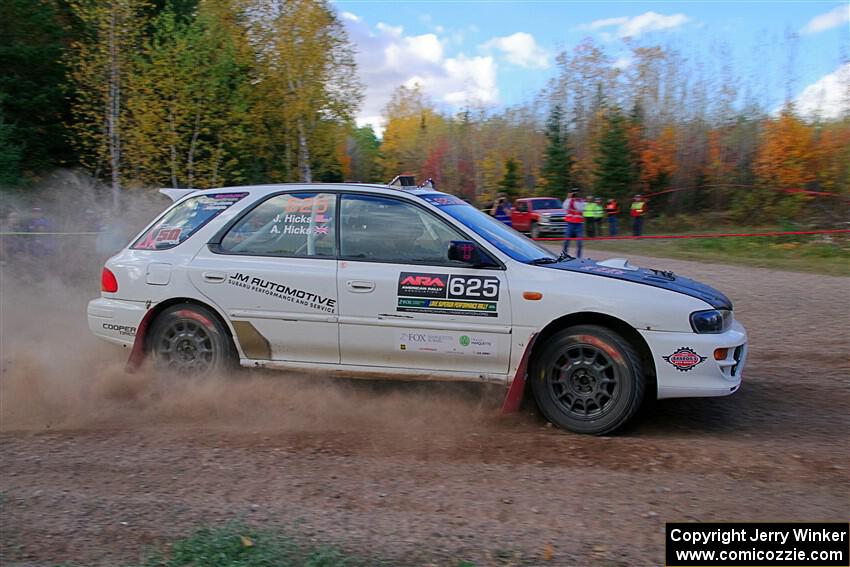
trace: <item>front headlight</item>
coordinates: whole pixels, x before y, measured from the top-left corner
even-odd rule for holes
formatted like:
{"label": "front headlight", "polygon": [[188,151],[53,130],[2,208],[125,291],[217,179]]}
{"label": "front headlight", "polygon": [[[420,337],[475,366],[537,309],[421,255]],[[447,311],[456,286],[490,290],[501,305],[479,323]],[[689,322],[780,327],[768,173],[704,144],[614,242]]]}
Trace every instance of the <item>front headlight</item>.
{"label": "front headlight", "polygon": [[690,319],[691,326],[694,332],[701,334],[713,334],[725,332],[731,326],[732,318],[732,312],[728,310],[713,310],[698,311],[691,314]]}

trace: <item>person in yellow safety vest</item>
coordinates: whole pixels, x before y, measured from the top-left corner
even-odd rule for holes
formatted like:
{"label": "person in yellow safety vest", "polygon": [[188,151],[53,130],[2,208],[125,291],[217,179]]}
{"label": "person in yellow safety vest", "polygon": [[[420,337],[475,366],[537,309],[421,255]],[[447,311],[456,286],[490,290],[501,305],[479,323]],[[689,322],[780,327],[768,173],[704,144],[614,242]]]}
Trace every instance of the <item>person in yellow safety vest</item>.
{"label": "person in yellow safety vest", "polygon": [[[565,218],[566,225],[563,252],[568,256],[570,239],[575,238],[582,238],[584,221],[583,212],[585,204],[581,196],[581,190],[577,188],[571,188],[568,192],[567,198],[563,206],[566,211]],[[577,257],[582,258],[582,240],[577,240]]]}
{"label": "person in yellow safety vest", "polygon": [[593,213],[594,231],[598,236],[602,236],[602,220],[605,215],[603,206],[602,201],[600,197],[596,197],[594,200],[593,209]]}
{"label": "person in yellow safety vest", "polygon": [[617,201],[611,197],[605,206],[605,212],[608,218],[609,230],[609,236],[617,236],[618,223],[619,207]]}
{"label": "person in yellow safety vest", "polygon": [[633,219],[632,226],[634,236],[641,236],[643,227],[643,217],[646,212],[646,204],[641,195],[635,195],[631,206],[630,213]]}
{"label": "person in yellow safety vest", "polygon": [[596,236],[594,217],[594,196],[588,196],[585,202],[583,213],[585,227],[588,239]]}

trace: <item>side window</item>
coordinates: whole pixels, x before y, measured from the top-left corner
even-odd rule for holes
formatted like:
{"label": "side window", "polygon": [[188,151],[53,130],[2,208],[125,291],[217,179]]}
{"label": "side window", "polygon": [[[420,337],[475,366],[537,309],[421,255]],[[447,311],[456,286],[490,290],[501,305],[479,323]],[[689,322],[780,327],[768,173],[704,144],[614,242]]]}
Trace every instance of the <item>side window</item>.
{"label": "side window", "polygon": [[528,205],[526,201],[523,201],[518,203],[517,207],[519,212],[523,212],[523,213],[528,211]]}
{"label": "side window", "polygon": [[298,257],[335,257],[335,217],[336,195],[328,193],[294,193],[278,195],[267,200],[252,210],[230,229],[221,241],[221,251],[248,255]]}
{"label": "side window", "polygon": [[427,211],[403,201],[378,196],[362,195],[342,195],[340,220],[341,228],[341,257],[347,258],[398,263],[424,263],[442,265],[455,263],[448,260],[448,248],[451,240],[467,240],[464,236],[449,225]]}

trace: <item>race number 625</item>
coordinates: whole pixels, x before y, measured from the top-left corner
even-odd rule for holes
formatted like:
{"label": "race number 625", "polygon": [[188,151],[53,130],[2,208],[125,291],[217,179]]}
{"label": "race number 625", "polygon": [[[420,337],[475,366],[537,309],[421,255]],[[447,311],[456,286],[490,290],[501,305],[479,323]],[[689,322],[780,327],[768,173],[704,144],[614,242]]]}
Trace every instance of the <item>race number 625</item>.
{"label": "race number 625", "polygon": [[452,276],[449,283],[449,298],[472,299],[486,299],[497,300],[499,293],[499,278],[474,276]]}

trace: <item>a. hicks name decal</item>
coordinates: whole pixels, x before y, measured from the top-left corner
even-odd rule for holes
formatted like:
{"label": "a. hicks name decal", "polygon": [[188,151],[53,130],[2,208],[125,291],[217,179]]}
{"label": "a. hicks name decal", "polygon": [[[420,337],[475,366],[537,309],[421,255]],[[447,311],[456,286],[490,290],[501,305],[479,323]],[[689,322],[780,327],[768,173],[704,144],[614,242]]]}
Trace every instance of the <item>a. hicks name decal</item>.
{"label": "a. hicks name decal", "polygon": [[269,280],[240,273],[236,273],[228,276],[228,283],[248,290],[272,296],[285,301],[329,313],[335,313],[336,300],[316,293],[310,292]]}
{"label": "a. hicks name decal", "polygon": [[681,371],[686,372],[703,362],[707,357],[701,356],[689,347],[681,347],[669,356],[664,356],[663,359]]}
{"label": "a. hicks name decal", "polygon": [[492,317],[498,316],[498,305],[500,282],[498,278],[489,276],[473,276],[426,273],[400,272],[397,293],[398,297],[397,310],[410,312]]}

